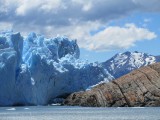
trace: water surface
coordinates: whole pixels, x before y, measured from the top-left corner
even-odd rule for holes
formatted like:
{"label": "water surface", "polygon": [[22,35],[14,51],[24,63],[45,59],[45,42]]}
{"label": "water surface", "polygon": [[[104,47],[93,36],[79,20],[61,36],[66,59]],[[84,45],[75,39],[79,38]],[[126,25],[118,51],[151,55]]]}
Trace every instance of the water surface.
{"label": "water surface", "polygon": [[160,120],[160,109],[159,107],[153,108],[154,107],[146,108],[98,108],[78,107],[74,107],[56,106],[40,106],[36,107],[1,107],[0,110],[0,120]]}

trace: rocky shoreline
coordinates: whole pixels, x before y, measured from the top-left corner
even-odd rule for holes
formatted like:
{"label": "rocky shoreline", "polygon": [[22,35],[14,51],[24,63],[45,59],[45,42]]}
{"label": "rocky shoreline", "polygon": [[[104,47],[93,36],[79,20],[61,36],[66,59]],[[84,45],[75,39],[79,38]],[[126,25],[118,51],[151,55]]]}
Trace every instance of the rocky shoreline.
{"label": "rocky shoreline", "polygon": [[64,101],[64,105],[92,107],[139,107],[146,106],[144,107],[155,106],[160,106],[160,63],[156,63],[145,67],[143,67],[128,74],[119,78],[108,83],[104,83],[97,86],[90,90],[82,92],[77,92],[72,94]]}

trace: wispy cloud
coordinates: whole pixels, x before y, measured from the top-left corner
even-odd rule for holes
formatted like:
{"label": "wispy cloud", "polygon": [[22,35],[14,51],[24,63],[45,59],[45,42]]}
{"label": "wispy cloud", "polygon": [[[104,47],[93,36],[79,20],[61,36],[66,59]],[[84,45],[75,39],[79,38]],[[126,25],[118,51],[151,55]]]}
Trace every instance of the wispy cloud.
{"label": "wispy cloud", "polygon": [[149,18],[145,18],[144,21],[146,23],[151,22],[151,19]]}

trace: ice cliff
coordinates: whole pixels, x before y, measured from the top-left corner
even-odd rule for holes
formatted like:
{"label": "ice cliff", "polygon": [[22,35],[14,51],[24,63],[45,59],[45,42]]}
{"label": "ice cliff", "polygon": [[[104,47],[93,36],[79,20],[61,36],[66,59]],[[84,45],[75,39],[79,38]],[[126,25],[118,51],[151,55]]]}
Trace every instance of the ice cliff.
{"label": "ice cliff", "polygon": [[41,35],[38,35],[32,32],[27,36],[22,37],[20,33],[6,32],[2,32],[0,35],[0,106],[15,105],[43,105],[48,104],[49,101],[57,97],[77,91],[84,90],[90,86],[94,85],[101,81],[105,78],[109,79],[113,79],[111,75],[106,71],[103,68],[100,64],[86,62],[79,59],[80,51],[78,46],[75,40],[70,40],[65,37],[59,37],[48,39]]}

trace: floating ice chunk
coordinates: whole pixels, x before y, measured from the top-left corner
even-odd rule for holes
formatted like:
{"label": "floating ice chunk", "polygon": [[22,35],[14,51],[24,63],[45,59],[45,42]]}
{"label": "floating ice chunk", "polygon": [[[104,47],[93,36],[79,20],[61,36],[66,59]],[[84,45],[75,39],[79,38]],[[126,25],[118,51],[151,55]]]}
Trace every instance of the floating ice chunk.
{"label": "floating ice chunk", "polygon": [[15,108],[10,108],[5,110],[14,111],[17,109]]}
{"label": "floating ice chunk", "polygon": [[35,85],[34,77],[33,79],[31,76],[31,81],[32,85]]}

